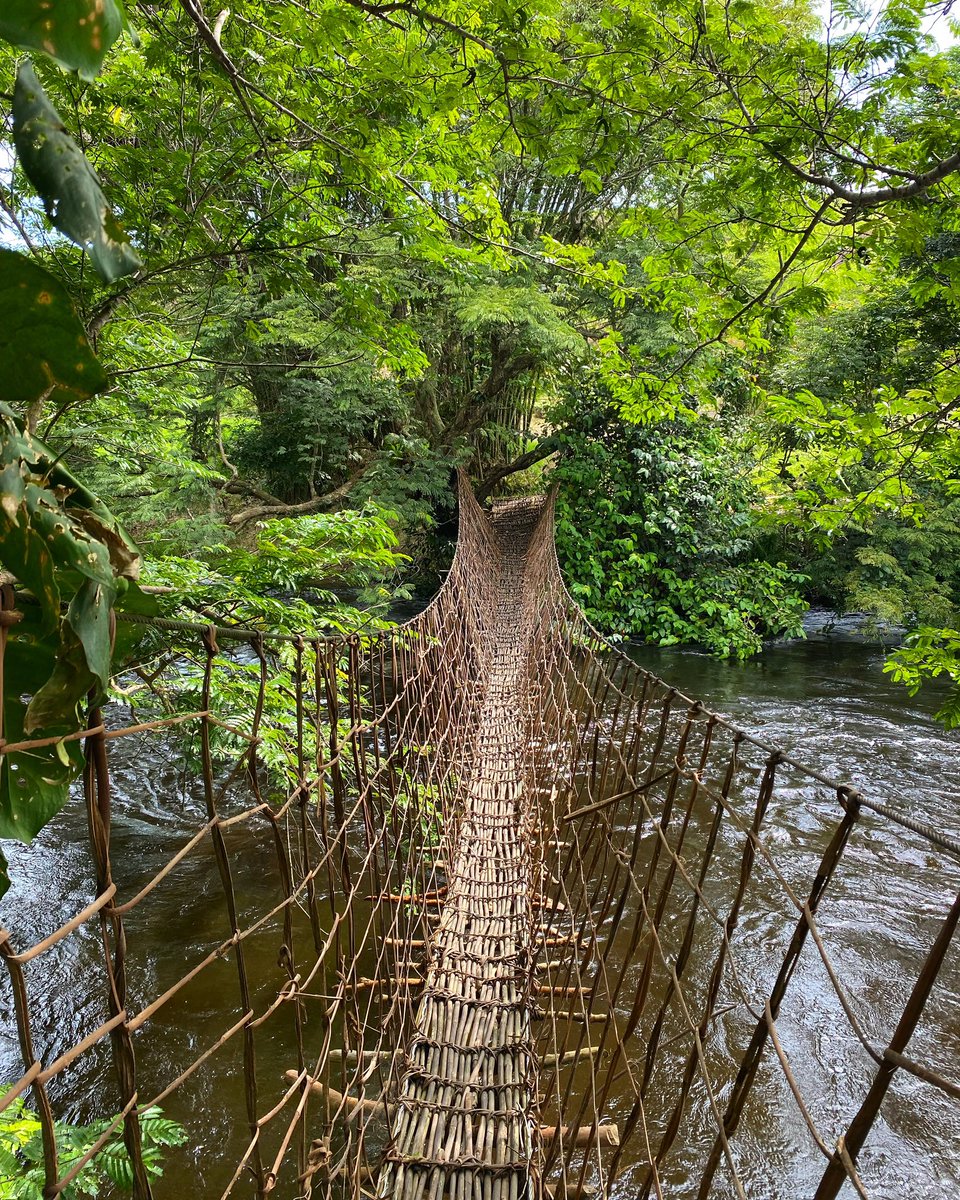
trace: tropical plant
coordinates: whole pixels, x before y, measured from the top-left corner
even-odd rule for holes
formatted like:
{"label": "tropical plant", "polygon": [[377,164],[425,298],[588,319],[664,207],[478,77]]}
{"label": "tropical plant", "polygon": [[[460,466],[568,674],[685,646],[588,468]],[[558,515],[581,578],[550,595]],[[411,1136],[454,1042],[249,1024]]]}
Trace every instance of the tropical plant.
{"label": "tropical plant", "polygon": [[[29,591],[34,603],[21,612],[7,644],[5,667],[18,686],[5,689],[3,719],[8,746],[0,764],[0,835],[27,841],[60,809],[82,762],[79,743],[71,738],[83,725],[80,708],[89,695],[96,702],[107,693],[111,659],[110,610],[116,606],[142,607],[144,602],[135,583],[140,564],[139,553],[108,509],[72,477],[35,433],[44,406],[80,403],[106,387],[106,375],[91,350],[65,288],[47,270],[6,248],[0,252],[0,354],[4,367],[0,409],[0,562]],[[68,134],[28,61],[18,67],[13,99],[13,138],[22,168],[41,196],[52,225],[86,249],[97,272],[108,284],[137,269],[141,264],[80,147]],[[126,23],[122,7],[116,0],[42,9],[28,0],[17,0],[0,19],[0,38],[44,52],[65,67],[92,78]],[[48,744],[11,750],[9,746],[38,739]],[[0,895],[7,884],[5,863],[0,859]],[[20,407],[20,417],[8,405]]]}
{"label": "tropical plant", "polygon": [[[27,1107],[22,1097],[15,1097],[0,1112],[0,1200],[42,1200],[45,1195],[44,1155],[41,1123],[36,1113]],[[122,1192],[132,1192],[134,1179],[133,1166],[123,1142],[122,1131],[115,1130],[60,1194],[68,1200],[91,1200],[114,1188]],[[186,1130],[176,1122],[164,1117],[160,1108],[153,1107],[140,1114],[141,1149],[148,1178],[156,1179],[163,1175],[163,1154],[166,1149],[180,1145],[186,1140]],[[115,1119],[105,1119],[86,1125],[76,1125],[58,1122],[54,1126],[61,1173],[66,1174],[85,1158],[97,1142],[117,1123]]]}
{"label": "tropical plant", "polygon": [[756,493],[749,481],[749,463],[731,462],[730,445],[715,424],[705,421],[660,421],[650,425],[629,425],[618,420],[616,407],[602,385],[584,389],[577,403],[577,416],[559,437],[563,455],[551,478],[559,483],[557,540],[559,555],[573,595],[597,627],[616,637],[635,637],[661,644],[695,643],[718,654],[744,657],[757,651],[764,636],[798,634],[804,606],[798,589],[804,579],[781,564],[766,563],[757,553]]}

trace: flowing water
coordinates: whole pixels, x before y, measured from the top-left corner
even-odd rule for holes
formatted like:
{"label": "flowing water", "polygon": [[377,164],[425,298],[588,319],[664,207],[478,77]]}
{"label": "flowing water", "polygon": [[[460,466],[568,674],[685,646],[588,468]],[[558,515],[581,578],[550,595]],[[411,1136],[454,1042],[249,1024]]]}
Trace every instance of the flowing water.
{"label": "flowing water", "polygon": [[[808,642],[774,645],[748,664],[728,664],[695,653],[638,648],[634,655],[648,668],[735,722],[830,777],[855,780],[862,790],[956,835],[960,833],[960,734],[942,731],[932,719],[938,696],[909,697],[882,672],[882,651],[865,645]],[[869,1017],[880,1039],[908,989],[907,971],[958,881],[959,867],[909,835],[886,859],[887,870],[868,872],[856,879],[857,904],[824,914],[827,928],[844,926],[847,967],[872,1003]],[[184,761],[180,743],[122,738],[110,746],[114,789],[113,860],[121,895],[158,868],[205,818],[201,787]],[[166,1112],[190,1129],[190,1145],[169,1155],[158,1197],[219,1195],[248,1139],[239,1051],[230,1046],[163,1103]],[[150,919],[132,930],[131,995],[142,1003],[169,986],[200,953],[217,945],[228,931],[213,856],[194,855],[163,883]],[[92,894],[85,813],[76,800],[28,848],[6,845],[14,885],[0,905],[0,918],[18,948],[31,945],[89,902]],[[960,1194],[960,1126],[955,1105],[934,1101],[926,1112],[890,1109],[864,1155],[878,1199],[946,1200]],[[225,958],[148,1023],[138,1043],[141,1095],[151,1095],[210,1043],[210,1031],[225,1028],[230,1012],[239,1016],[234,967]],[[27,974],[34,1008],[36,1052],[47,1063],[105,1018],[102,975],[89,966],[100,952],[94,923],[59,944],[56,973]],[[785,1008],[782,1033],[790,1047],[811,1052],[804,1083],[818,1093],[817,1121],[843,1123],[868,1067],[835,1026],[816,1018],[821,991],[829,986],[813,971],[802,977],[798,1005]],[[752,1199],[809,1196],[817,1162],[794,1147],[801,1134],[785,1127],[772,1154],[768,1129],[784,1102],[782,1082],[762,1089],[749,1107],[737,1139],[747,1175],[756,1180]],[[106,1114],[90,1107],[110,1068],[106,1044],[83,1056],[55,1083],[54,1100],[64,1118],[83,1122]],[[928,1049],[938,1068],[955,1077],[960,1050],[960,1001],[956,990],[940,987],[931,1004],[936,1033]],[[253,914],[275,899],[268,844],[233,847],[244,868],[235,882],[244,910]],[[259,1077],[279,1091],[284,1071],[295,1065],[292,1039],[280,1031],[260,1043]],[[0,990],[0,1081],[18,1078],[22,1070],[9,990]],[[266,996],[276,985],[276,927],[249,942],[248,961]],[[800,806],[776,812],[777,836],[786,847],[809,836],[810,816]],[[773,911],[749,931],[759,947],[783,936],[781,917]],[[671,1197],[688,1195],[681,1154],[669,1180]],[[904,946],[905,968],[877,953],[879,944]],[[617,1195],[631,1196],[630,1171]],[[915,1080],[897,1085],[909,1099]],[[718,1031],[717,1053],[732,1030]],[[948,980],[959,977],[955,953]]]}
{"label": "flowing water", "polygon": [[[883,672],[884,650],[868,643],[830,640],[774,644],[748,664],[730,664],[693,653],[641,648],[632,657],[692,697],[827,777],[856,784],[865,795],[956,837],[960,834],[960,732],[945,731],[931,719],[945,692],[910,697]],[[855,834],[820,909],[818,924],[871,1043],[881,1048],[887,1043],[939,926],[960,887],[960,863],[913,833],[870,818]],[[856,1111],[877,1069],[852,1035],[819,958],[808,945],[777,1019],[780,1037],[816,1123],[831,1148]],[[869,1195],[880,1200],[947,1200],[960,1195],[960,1104],[900,1072],[858,1163]],[[736,1138],[742,1176],[753,1184],[749,1197],[810,1197],[824,1168],[781,1072],[769,1053]],[[785,871],[798,867],[795,886],[810,875],[837,810],[829,794],[797,778],[797,786],[777,789],[767,820],[765,839]],[[956,1081],[960,1062],[960,949],[954,944],[909,1049],[911,1055]],[[760,878],[752,909],[737,934],[740,957],[760,996],[770,988],[771,964],[797,919],[772,881]],[[708,1121],[685,1126],[689,1154],[680,1153],[674,1176],[677,1197],[696,1193],[687,1186]],[[753,1026],[733,1013],[719,1028],[712,1053],[721,1060],[727,1047],[742,1047]]]}

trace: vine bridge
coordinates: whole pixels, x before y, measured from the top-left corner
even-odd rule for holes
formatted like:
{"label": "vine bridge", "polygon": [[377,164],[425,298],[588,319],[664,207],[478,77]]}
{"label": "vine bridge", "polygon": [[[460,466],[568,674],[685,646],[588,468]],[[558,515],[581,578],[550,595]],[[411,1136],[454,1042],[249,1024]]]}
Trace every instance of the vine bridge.
{"label": "vine bridge", "polygon": [[[131,724],[94,710],[85,735],[91,902],[31,946],[3,932],[4,1006],[23,1066],[0,1106],[22,1094],[40,1116],[47,1198],[68,1190],[92,1152],[65,1162],[53,1126],[77,1116],[64,1100],[73,1071],[98,1079],[97,1116],[114,1115],[133,1163],[136,1197],[175,1193],[149,1172],[141,1140],[141,1115],[158,1103],[189,1127],[200,1195],[371,1197],[380,1200],[577,1200],[581,1197],[892,1197],[900,1165],[870,1150],[876,1130],[913,1112],[946,1137],[960,1105],[957,1064],[956,841],[899,811],[818,774],[693,702],[602,642],[564,588],[555,554],[551,498],[498,503],[489,518],[462,486],[459,544],[447,582],[430,606],[407,624],[368,636],[313,641],[158,621],[143,636],[193,642],[183,659],[198,678],[196,710]],[[197,765],[200,807],[185,804],[179,843],[146,878],[112,850],[111,778],[122,742],[135,751],[161,743]],[[858,876],[889,873],[893,937],[909,944],[894,965],[878,932],[874,979],[847,945]],[[34,1000],[40,979],[54,975],[101,998],[99,1014],[46,1053],[53,1017]],[[159,965],[138,954],[138,939],[183,874],[200,880]],[[903,837],[942,866],[944,893],[933,897],[897,884]],[[232,1136],[219,1145],[204,1139],[204,1110],[217,1103],[224,1071],[242,1079]],[[164,1045],[179,1012],[207,1005],[210,1037],[176,1057]],[[837,1084],[834,1049],[852,1047],[858,1068]],[[276,722],[278,695],[296,701],[294,728]],[[928,1019],[943,1004],[954,1013],[952,1040]],[[819,1011],[816,1054],[804,1032],[813,1007]],[[875,1017],[878,985],[892,1007],[886,1024]]]}

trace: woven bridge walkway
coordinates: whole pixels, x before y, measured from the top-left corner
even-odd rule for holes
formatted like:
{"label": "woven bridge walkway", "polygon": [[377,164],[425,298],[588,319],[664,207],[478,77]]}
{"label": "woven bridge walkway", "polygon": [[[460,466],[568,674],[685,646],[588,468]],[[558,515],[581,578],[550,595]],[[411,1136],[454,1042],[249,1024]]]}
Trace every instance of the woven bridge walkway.
{"label": "woven bridge walkway", "polygon": [[[488,516],[461,480],[459,546],[446,584],[425,612],[395,629],[347,638],[305,639],[156,619],[130,619],[123,636],[135,645],[124,691],[132,706],[89,712],[83,785],[64,821],[88,847],[88,894],[5,909],[0,1027],[10,1051],[0,1113],[26,1102],[39,1120],[44,1162],[36,1185],[48,1200],[66,1194],[101,1149],[121,1138],[130,1160],[134,1197],[322,1197],[334,1200],[729,1200],[830,1200],[834,1197],[954,1196],[960,1109],[956,1008],[959,989],[960,842],[887,796],[865,795],[765,744],[644,670],[602,641],[565,589],[555,554],[551,497],[497,504]],[[122,852],[141,815],[135,782],[146,761],[163,762],[164,835]],[[165,1152],[162,1177],[145,1139],[155,1104],[187,1128],[188,1144]],[[105,1118],[110,1124],[94,1146],[72,1150],[61,1123]],[[10,621],[0,622],[0,656],[9,656]],[[0,745],[13,765],[31,744]],[[157,929],[168,930],[162,956],[149,950]],[[195,1013],[204,1013],[204,1037],[189,1032]]]}
{"label": "woven bridge walkway", "polygon": [[[531,1113],[536,1107],[536,1075],[531,1011],[531,967],[535,958],[533,903],[540,893],[532,856],[528,752],[522,715],[526,709],[527,659],[533,638],[533,614],[523,601],[526,553],[540,506],[522,501],[500,510],[492,525],[499,564],[493,622],[479,644],[479,671],[472,683],[477,714],[455,802],[458,813],[455,841],[447,843],[446,893],[434,934],[422,997],[405,1053],[407,1072],[399,1092],[394,1145],[387,1157],[379,1193],[407,1198],[436,1194],[447,1184],[452,1195],[472,1195],[477,1184],[484,1195],[504,1200],[524,1194],[534,1161]],[[461,1164],[452,1176],[451,1163]]]}

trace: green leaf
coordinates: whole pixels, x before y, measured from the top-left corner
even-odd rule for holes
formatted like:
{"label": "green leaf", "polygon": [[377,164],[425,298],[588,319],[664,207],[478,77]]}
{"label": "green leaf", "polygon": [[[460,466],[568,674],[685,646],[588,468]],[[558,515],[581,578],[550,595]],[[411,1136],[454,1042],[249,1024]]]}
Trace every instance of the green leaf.
{"label": "green leaf", "polygon": [[[59,726],[76,727],[76,706],[90,688],[103,694],[109,684],[111,657],[109,611],[117,597],[139,573],[139,553],[108,510],[68,473],[41,442],[23,431],[12,412],[0,402],[0,561],[20,582],[32,590],[39,607],[34,635],[27,626],[14,628],[12,647],[33,636],[33,642],[59,628],[59,642],[53,663],[47,663],[45,674],[29,683],[19,674],[21,692],[33,695],[23,723],[27,734]],[[61,621],[60,611],[62,591],[73,597]]]}
{"label": "green leaf", "polygon": [[107,283],[138,270],[142,264],[122,227],[110,208],[95,172],[53,108],[29,63],[24,63],[19,70],[14,95],[14,141],[24,171],[43,199],[47,215],[55,227],[89,252],[96,270]]}
{"label": "green leaf", "polygon": [[43,52],[68,69],[78,71],[83,78],[90,79],[97,74],[106,55],[126,24],[121,0],[4,0],[4,11],[0,19],[0,37],[18,46]]}
{"label": "green leaf", "polygon": [[[0,838],[14,839],[28,843],[66,803],[70,785],[83,768],[82,742],[75,740],[59,744],[61,753],[51,752],[50,748],[5,753],[0,762]],[[26,708],[17,697],[7,698],[4,706],[5,737],[12,742],[24,740],[31,735],[25,728]]]}
{"label": "green leaf", "polygon": [[[27,842],[67,801],[70,785],[82,768],[83,758],[80,741],[71,741],[31,750],[7,752],[0,760],[0,836]],[[7,678],[17,680],[17,689],[9,688],[4,695],[4,730],[8,743],[25,740],[32,735],[25,727],[31,697],[42,688],[56,668],[60,642],[60,629],[47,632],[39,606],[23,604],[21,621],[11,629],[4,664]],[[54,736],[74,732],[78,726],[75,707],[56,722],[56,728],[43,731]],[[0,896],[8,885],[0,877]]]}
{"label": "green leaf", "polygon": [[[38,1115],[26,1107],[20,1098],[14,1098],[0,1113],[0,1200],[42,1200],[44,1144]],[[72,1185],[62,1193],[67,1198],[96,1197],[111,1191],[107,1185],[111,1181],[130,1191],[133,1180],[132,1166],[124,1145],[122,1131],[117,1131],[74,1178]],[[141,1120],[142,1152],[148,1176],[154,1179],[162,1175],[162,1148],[184,1144],[188,1134],[183,1126],[162,1117],[161,1109],[147,1109]],[[54,1129],[61,1169],[65,1173],[82,1159],[116,1120],[111,1118],[80,1126],[56,1121]],[[10,1089],[0,1088],[0,1100]]]}
{"label": "green leaf", "polygon": [[65,582],[79,585],[85,577],[113,590],[115,573],[134,574],[139,556],[119,526],[55,461],[54,455],[39,441],[23,431],[13,413],[0,402],[0,561],[39,600],[45,630],[53,629],[59,621],[61,593],[60,573],[65,569],[72,574]]}
{"label": "green leaf", "polygon": [[73,400],[84,399],[106,388],[106,374],[91,350],[67,292],[49,273],[22,255],[0,248],[0,399],[11,404],[26,406],[43,399],[58,407]]}
{"label": "green leaf", "polygon": [[29,704],[24,724],[28,734],[51,727],[62,721],[65,714],[73,713],[91,688],[103,695],[109,686],[111,659],[111,646],[109,628],[110,608],[115,595],[114,587],[87,579],[72,600],[62,627],[62,644],[53,672]]}
{"label": "green leaf", "polygon": [[[0,402],[0,563],[34,594],[21,602],[21,620],[11,628],[4,661],[8,679],[17,683],[4,696],[4,731],[8,742],[73,733],[82,727],[78,708],[88,692],[103,696],[109,685],[112,654],[109,609],[122,592],[131,592],[131,607],[140,609],[150,602],[131,583],[139,568],[139,554],[117,521],[102,504],[66,472],[42,442],[25,432],[10,409]],[[61,809],[84,760],[79,740],[5,753],[0,762],[0,836],[28,841]],[[66,613],[61,615],[62,597],[71,597]]]}

